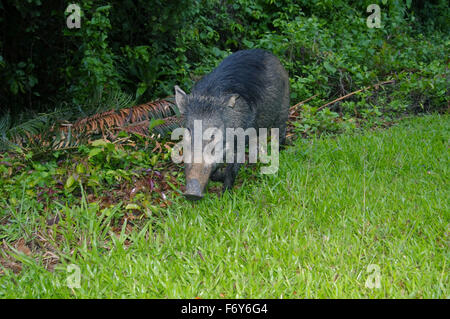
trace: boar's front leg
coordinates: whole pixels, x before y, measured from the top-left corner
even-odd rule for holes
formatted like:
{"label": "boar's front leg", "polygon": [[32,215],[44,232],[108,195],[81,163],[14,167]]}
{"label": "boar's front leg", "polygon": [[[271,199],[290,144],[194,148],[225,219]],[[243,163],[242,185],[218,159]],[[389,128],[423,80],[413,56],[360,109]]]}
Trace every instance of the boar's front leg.
{"label": "boar's front leg", "polygon": [[225,168],[221,167],[223,168],[218,168],[212,173],[210,178],[212,181],[219,182],[224,182],[225,172]]}
{"label": "boar's front leg", "polygon": [[224,174],[223,191],[225,191],[229,188],[231,190],[234,184],[235,180],[236,177],[239,171],[240,167],[242,163],[231,163],[226,166]]}

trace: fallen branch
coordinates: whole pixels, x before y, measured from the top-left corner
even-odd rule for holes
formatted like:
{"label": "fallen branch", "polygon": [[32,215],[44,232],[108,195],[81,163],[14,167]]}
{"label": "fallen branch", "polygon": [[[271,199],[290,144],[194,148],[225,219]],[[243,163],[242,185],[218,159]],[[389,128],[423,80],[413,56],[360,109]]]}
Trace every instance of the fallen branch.
{"label": "fallen branch", "polygon": [[294,109],[303,104],[306,103],[316,97],[319,94],[316,94],[312,96],[307,99],[296,104],[291,107],[290,106],[290,110]]}
{"label": "fallen branch", "polygon": [[347,98],[355,94],[366,90],[371,88],[380,86],[381,85],[393,83],[396,82],[393,80],[389,80],[387,81],[379,82],[379,83],[372,85],[366,87],[350,93],[325,104],[319,107],[316,111],[317,112],[330,105],[335,103],[339,101]]}

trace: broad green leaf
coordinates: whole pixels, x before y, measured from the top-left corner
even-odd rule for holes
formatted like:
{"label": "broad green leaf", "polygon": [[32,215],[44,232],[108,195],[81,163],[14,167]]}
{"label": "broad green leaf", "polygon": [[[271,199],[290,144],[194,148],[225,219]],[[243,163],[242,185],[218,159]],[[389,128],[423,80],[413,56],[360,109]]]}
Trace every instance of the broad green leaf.
{"label": "broad green leaf", "polygon": [[73,175],[72,175],[70,176],[69,177],[66,181],[65,186],[66,190],[67,189],[71,188],[75,182],[75,179]]}

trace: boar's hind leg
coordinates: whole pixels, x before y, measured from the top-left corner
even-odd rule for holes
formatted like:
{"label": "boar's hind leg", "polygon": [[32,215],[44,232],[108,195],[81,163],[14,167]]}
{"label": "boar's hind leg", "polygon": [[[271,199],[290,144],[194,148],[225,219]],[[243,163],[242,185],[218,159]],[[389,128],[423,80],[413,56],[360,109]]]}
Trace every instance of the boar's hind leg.
{"label": "boar's hind leg", "polygon": [[223,191],[228,190],[226,189],[231,189],[234,184],[235,180],[236,177],[239,171],[240,167],[242,163],[231,163],[233,164],[228,164],[225,169]]}

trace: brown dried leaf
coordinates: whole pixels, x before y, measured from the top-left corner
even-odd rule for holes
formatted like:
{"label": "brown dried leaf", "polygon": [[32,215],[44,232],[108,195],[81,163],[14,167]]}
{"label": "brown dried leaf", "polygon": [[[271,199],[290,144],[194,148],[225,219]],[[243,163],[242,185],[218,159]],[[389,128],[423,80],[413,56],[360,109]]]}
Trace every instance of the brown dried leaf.
{"label": "brown dried leaf", "polygon": [[14,246],[16,250],[23,253],[28,256],[31,255],[31,251],[28,246],[27,246],[25,241],[23,237],[16,242]]}

